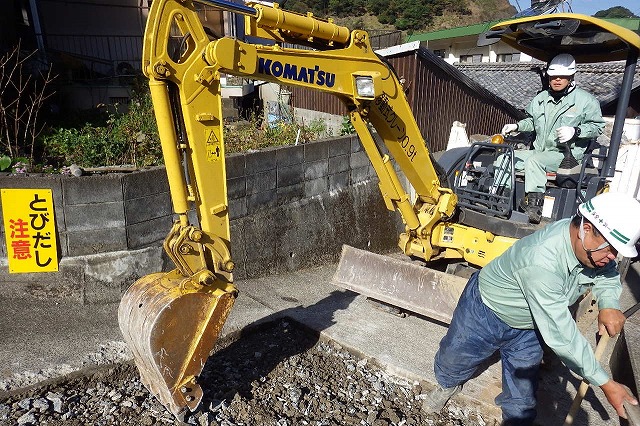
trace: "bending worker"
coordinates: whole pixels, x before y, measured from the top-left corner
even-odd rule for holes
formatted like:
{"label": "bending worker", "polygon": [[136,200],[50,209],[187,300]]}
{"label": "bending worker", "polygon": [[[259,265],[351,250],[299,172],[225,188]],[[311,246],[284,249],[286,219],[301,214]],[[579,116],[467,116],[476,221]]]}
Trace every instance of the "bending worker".
{"label": "bending worker", "polygon": [[[536,132],[532,150],[515,150],[514,166],[516,171],[524,170],[525,188],[525,197],[519,207],[529,215],[530,223],[540,223],[546,182],[546,172],[556,172],[564,157],[562,144],[566,144],[571,150],[576,160],[581,160],[592,139],[600,135],[605,125],[597,99],[587,92],[575,86],[574,76],[576,71],[576,61],[570,54],[559,54],[551,60],[546,72],[549,80],[549,88],[536,95],[526,109],[528,117],[515,124],[506,124],[501,131],[504,135],[517,131]],[[508,170],[505,178],[510,179]]]}
{"label": "bending worker", "polygon": [[435,357],[434,368],[438,386],[428,394],[422,409],[428,412],[439,411],[451,397],[461,390],[463,384],[472,377],[481,363],[499,350],[502,363],[502,391],[495,401],[502,408],[503,425],[532,425],[536,415],[536,395],[539,368],[543,355],[542,340],[573,371],[592,384],[601,388],[609,402],[621,417],[625,417],[623,402],[639,403],[622,385],[611,379],[596,359],[590,344],[580,332],[568,308],[590,289],[599,307],[598,322],[600,334],[617,335],[626,321],[619,304],[621,284],[614,260],[617,254],[630,258],[638,255],[635,244],[640,236],[640,202],[628,195],[619,193],[604,193],[580,205],[576,216],[555,222],[520,240],[470,278],[454,312],[452,321]]}

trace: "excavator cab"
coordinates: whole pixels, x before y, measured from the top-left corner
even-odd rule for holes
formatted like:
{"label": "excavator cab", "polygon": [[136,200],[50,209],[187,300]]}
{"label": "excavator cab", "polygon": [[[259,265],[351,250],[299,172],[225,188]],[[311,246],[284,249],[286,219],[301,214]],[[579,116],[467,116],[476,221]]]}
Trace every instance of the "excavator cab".
{"label": "excavator cab", "polygon": [[[388,209],[399,212],[406,226],[397,243],[404,254],[427,262],[437,258],[463,260],[480,268],[507,249],[529,225],[509,220],[518,196],[518,181],[512,194],[495,191],[494,157],[512,152],[511,146],[494,143],[478,144],[449,164],[448,173],[456,175],[455,191],[441,168],[435,163],[412,113],[398,75],[373,51],[366,31],[348,29],[327,20],[290,12],[258,2],[242,5],[224,0],[154,0],[150,9],[144,37],[142,69],[149,82],[176,221],[165,239],[164,250],[176,266],[172,271],[144,276],[125,291],[118,311],[118,322],[146,387],[178,418],[197,407],[203,395],[198,378],[239,292],[234,283],[227,192],[221,88],[221,75],[225,74],[322,91],[337,96],[350,112],[349,118],[378,177],[381,194]],[[606,163],[593,188],[574,190],[567,200],[549,190],[557,205],[570,205],[555,217],[567,216],[578,198],[600,191],[613,172],[624,119],[640,43],[639,35],[595,18],[578,15],[561,14],[517,19],[496,25],[491,34],[538,59],[548,60],[554,52],[571,52],[581,61],[627,59],[627,68]],[[365,251],[345,250],[336,274],[351,282],[371,278],[364,286],[346,287],[377,298],[391,296],[388,302],[400,307],[410,299],[409,310],[428,307],[424,314],[446,322],[460,294],[459,283],[449,283],[451,275],[402,262],[414,268],[401,277],[390,263]],[[200,4],[244,16],[246,35],[269,42],[257,44],[229,37],[211,39],[197,13]],[[417,195],[411,198],[398,177],[399,168]],[[283,42],[304,45],[312,49],[283,47]],[[401,290],[404,283],[416,283],[412,290]],[[377,141],[385,145],[384,153]]]}
{"label": "excavator cab", "polygon": [[[458,205],[461,210],[471,215],[477,213],[483,216],[497,218],[517,224],[525,224],[529,222],[528,215],[519,209],[520,200],[525,196],[524,185],[524,172],[517,172],[514,167],[514,150],[524,148],[519,139],[506,138],[501,135],[496,135],[485,141],[471,143],[469,149],[460,150],[465,153],[451,173],[451,184],[458,198]],[[581,163],[576,163],[576,167],[569,170],[560,167],[557,173],[547,173],[547,179],[543,225],[573,215],[578,204],[594,196],[603,190],[607,180],[603,173],[603,168],[595,165],[602,165],[607,157],[606,148],[595,144],[593,148],[588,149]],[[538,228],[533,226],[527,229],[532,231]],[[521,234],[508,234],[520,238]]]}
{"label": "excavator cab", "polygon": [[[572,216],[575,212],[578,204],[605,190],[614,173],[638,55],[640,37],[634,32],[594,17],[568,13],[527,17],[501,22],[479,37],[479,45],[488,45],[501,40],[517,50],[547,63],[559,53],[570,53],[578,63],[589,63],[622,60],[626,62],[612,134],[608,146],[601,146],[594,140],[587,149],[585,156],[579,164],[573,157],[564,159],[557,173],[548,173],[542,213],[543,219],[540,225],[527,224],[528,218],[516,209],[524,196],[524,174],[514,172],[513,149],[520,148],[518,140],[505,140],[496,144],[494,140],[475,143],[455,159],[447,158],[450,170],[449,174],[456,177],[453,184],[461,214],[460,219],[462,223],[514,238],[519,238],[532,232],[549,222]],[[505,170],[509,170],[510,185],[500,185]]]}

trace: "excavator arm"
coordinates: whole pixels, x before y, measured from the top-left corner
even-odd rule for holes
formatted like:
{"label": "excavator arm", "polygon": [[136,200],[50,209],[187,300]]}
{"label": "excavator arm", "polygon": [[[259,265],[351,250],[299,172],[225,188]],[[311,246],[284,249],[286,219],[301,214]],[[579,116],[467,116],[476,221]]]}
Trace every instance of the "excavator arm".
{"label": "excavator arm", "polygon": [[[347,106],[353,124],[380,180],[380,189],[389,210],[398,210],[407,226],[407,232],[400,240],[405,253],[429,259],[437,253],[437,247],[431,247],[430,238],[434,225],[451,216],[455,210],[456,198],[450,189],[442,186],[429,152],[411,111],[400,82],[390,67],[373,52],[366,31],[352,31],[323,20],[257,4],[245,7],[223,1],[202,1],[207,4],[244,14],[248,35],[275,41],[285,41],[311,45],[319,50],[292,49],[274,45],[253,44],[227,37],[209,41],[191,2],[163,1],[153,4],[145,37],[143,66],[152,87],[154,105],[173,105],[167,98],[173,85],[181,104],[172,108],[173,117],[181,117],[190,150],[188,156],[193,165],[193,182],[219,181],[224,179],[223,118],[221,114],[220,74],[228,74],[286,85],[299,86],[334,94]],[[400,168],[418,195],[414,204],[400,183],[391,158]],[[203,206],[225,205],[226,201],[224,194],[198,193]],[[209,214],[201,211],[202,229],[206,234],[227,235],[208,228]],[[171,51],[171,40],[177,28],[179,33],[181,51],[179,55]],[[374,129],[391,156],[381,154],[370,129]],[[170,132],[165,139],[174,146],[181,143]],[[213,151],[221,155],[213,160]],[[185,185],[178,184],[177,193]]]}
{"label": "excavator arm", "polygon": [[[443,252],[448,257],[466,258],[481,265],[488,261],[475,246],[489,243],[500,253],[513,241],[448,221],[456,209],[456,195],[441,182],[428,149],[416,123],[399,80],[390,67],[373,52],[367,32],[358,30],[352,31],[328,21],[254,3],[244,6],[221,0],[154,0],[149,13],[143,48],[143,72],[148,77],[176,220],[164,243],[165,250],[176,266],[173,271],[145,276],[132,285],[123,296],[119,311],[119,323],[146,386],[179,419],[187,409],[195,409],[203,395],[197,379],[238,294],[232,276],[234,266],[230,252],[229,210],[227,198],[221,88],[221,74],[228,74],[287,85],[299,86],[334,94],[344,103],[350,112],[350,119],[379,179],[380,190],[388,209],[399,211],[406,226],[399,244],[405,254],[429,260]],[[265,44],[250,43],[227,37],[211,40],[197,14],[199,3],[244,15],[247,35],[265,40]],[[417,194],[413,202],[402,185],[394,167],[395,161]],[[314,50],[286,48],[272,42],[286,42],[311,46]],[[372,129],[381,140],[389,154],[381,153]],[[194,209],[198,220],[193,221],[188,212]]]}

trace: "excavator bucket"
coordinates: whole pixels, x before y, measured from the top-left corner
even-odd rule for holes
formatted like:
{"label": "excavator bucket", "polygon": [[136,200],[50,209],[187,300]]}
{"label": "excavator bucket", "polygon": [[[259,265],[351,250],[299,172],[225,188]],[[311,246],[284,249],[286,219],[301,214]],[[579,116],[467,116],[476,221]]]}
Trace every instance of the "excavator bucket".
{"label": "excavator bucket", "polygon": [[342,255],[337,269],[332,280],[335,285],[364,295],[375,300],[449,324],[455,308],[468,279],[421,266],[405,261],[343,245]]}
{"label": "excavator bucket", "polygon": [[135,362],[140,372],[142,382],[177,419],[183,420],[186,409],[195,410],[202,398],[202,390],[197,380],[233,305],[237,292],[233,284],[224,284],[218,287],[197,285],[174,270],[168,273],[153,274],[142,277],[126,291],[119,306],[118,317],[120,328],[128,347],[132,350]]}

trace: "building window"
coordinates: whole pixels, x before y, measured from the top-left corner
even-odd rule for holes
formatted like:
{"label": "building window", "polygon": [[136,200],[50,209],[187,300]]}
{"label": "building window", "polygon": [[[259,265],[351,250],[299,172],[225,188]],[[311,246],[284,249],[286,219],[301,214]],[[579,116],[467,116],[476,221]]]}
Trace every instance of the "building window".
{"label": "building window", "polygon": [[473,55],[461,55],[460,58],[460,63],[478,63],[482,62],[482,54],[475,54]]}
{"label": "building window", "polygon": [[434,48],[433,53],[441,58],[445,58],[446,50],[444,49],[435,49]]}
{"label": "building window", "polygon": [[519,62],[520,60],[520,54],[518,53],[512,53],[508,54],[498,54],[496,60],[498,62]]}
{"label": "building window", "polygon": [[113,97],[109,97],[109,103],[112,105],[118,105],[125,106],[129,104],[130,98],[125,96],[123,97],[119,97],[115,96]]}
{"label": "building window", "polygon": [[28,1],[23,0],[15,3],[19,3],[18,8],[20,8],[20,16],[18,19],[18,23],[19,25],[30,26],[29,13],[29,6]]}

